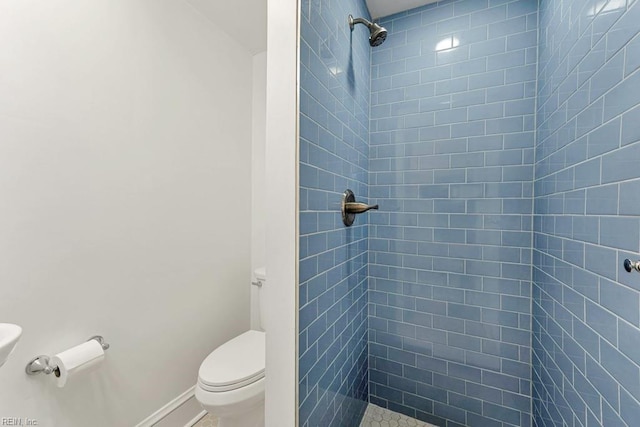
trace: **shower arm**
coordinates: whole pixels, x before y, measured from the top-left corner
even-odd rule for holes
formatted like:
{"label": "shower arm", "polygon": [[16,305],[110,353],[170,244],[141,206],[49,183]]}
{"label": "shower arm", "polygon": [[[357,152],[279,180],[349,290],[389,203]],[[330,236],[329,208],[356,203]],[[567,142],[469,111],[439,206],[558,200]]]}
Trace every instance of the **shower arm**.
{"label": "shower arm", "polygon": [[358,24],[363,24],[370,28],[372,26],[372,22],[369,21],[363,18],[355,18],[354,19],[352,15],[349,15],[349,25],[351,30],[353,30],[355,25]]}

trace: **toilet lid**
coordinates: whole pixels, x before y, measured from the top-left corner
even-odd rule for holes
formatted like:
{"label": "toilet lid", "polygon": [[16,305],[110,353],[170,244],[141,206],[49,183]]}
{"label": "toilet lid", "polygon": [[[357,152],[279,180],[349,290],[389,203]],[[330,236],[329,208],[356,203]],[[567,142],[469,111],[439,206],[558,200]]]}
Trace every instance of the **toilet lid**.
{"label": "toilet lid", "polygon": [[265,332],[250,330],[236,337],[217,348],[203,362],[199,371],[199,382],[208,387],[219,388],[227,390],[239,387],[256,381],[264,377],[265,365]]}

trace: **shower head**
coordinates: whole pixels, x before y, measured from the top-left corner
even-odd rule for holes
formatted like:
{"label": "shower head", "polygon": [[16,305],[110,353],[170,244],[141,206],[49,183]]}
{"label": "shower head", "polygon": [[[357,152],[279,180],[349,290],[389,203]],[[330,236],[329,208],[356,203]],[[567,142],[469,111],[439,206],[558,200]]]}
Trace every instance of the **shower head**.
{"label": "shower head", "polygon": [[375,47],[380,45],[386,40],[387,34],[387,30],[383,27],[376,23],[373,23],[363,18],[356,18],[354,19],[352,15],[349,15],[349,25],[352,31],[354,28],[355,24],[363,24],[367,26],[370,32],[369,42],[370,46]]}

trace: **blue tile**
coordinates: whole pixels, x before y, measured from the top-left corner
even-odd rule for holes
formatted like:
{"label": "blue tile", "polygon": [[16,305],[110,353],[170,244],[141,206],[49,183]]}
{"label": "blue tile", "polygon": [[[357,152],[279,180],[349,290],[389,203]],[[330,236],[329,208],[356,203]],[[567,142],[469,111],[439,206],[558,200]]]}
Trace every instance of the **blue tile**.
{"label": "blue tile", "polygon": [[600,125],[603,121],[602,117],[603,113],[604,103],[602,99],[599,100],[588,106],[585,110],[578,114],[576,121],[576,135],[579,137],[586,134]]}
{"label": "blue tile", "polygon": [[[623,53],[630,38],[630,26],[622,19],[616,22],[621,12],[602,13],[593,20],[593,28],[583,32],[589,20],[583,18],[579,26],[565,25],[564,20],[575,19],[569,14],[547,14],[552,10],[570,2],[552,5],[541,4],[542,30],[551,32],[542,41],[551,40],[562,32],[576,47],[569,53],[570,45],[541,50],[540,65],[548,68],[541,68],[538,98],[548,100],[540,112],[548,121],[538,123],[537,168],[544,179],[535,186],[545,194],[571,191],[571,174],[563,172],[574,169],[574,188],[586,188],[586,192],[560,193],[564,201],[562,206],[555,202],[556,196],[536,200],[536,211],[541,217],[538,228],[546,233],[536,236],[535,244],[541,253],[557,256],[556,236],[577,241],[563,244],[562,258],[578,266],[569,272],[557,261],[549,268],[544,256],[536,255],[536,262],[542,262],[545,276],[537,275],[533,298],[559,294],[564,307],[555,304],[536,316],[542,326],[540,345],[534,345],[534,360],[543,361],[533,369],[545,382],[551,374],[561,390],[540,386],[534,380],[534,392],[540,395],[541,407],[561,423],[586,425],[584,402],[591,402],[593,424],[615,425],[621,424],[624,415],[611,409],[619,407],[618,387],[635,389],[637,373],[611,344],[623,345],[631,357],[635,357],[621,338],[632,336],[637,319],[638,307],[636,291],[614,282],[620,273],[618,248],[638,252],[637,224],[635,219],[616,215],[636,215],[635,202],[624,195],[634,191],[638,172],[630,164],[636,154],[632,144],[635,138],[634,111],[627,111],[638,102],[637,92],[630,87],[635,77],[623,69]],[[558,349],[568,355],[569,359],[555,358],[560,370],[549,364],[551,354],[559,354]],[[560,324],[567,332],[554,344],[545,338],[545,334],[558,335]],[[574,215],[570,222],[559,218],[549,226],[548,215]],[[579,295],[588,296],[584,320]],[[561,59],[568,55],[569,67],[559,66]],[[546,425],[538,411],[535,420],[539,425]],[[584,264],[581,264],[582,247],[580,242],[592,242],[584,246]],[[604,398],[601,415],[598,393]],[[578,64],[578,73],[567,75]],[[568,100],[566,112],[562,108],[564,100]],[[574,316],[568,323],[567,310]],[[629,234],[619,229],[629,226]],[[619,304],[622,299],[631,301],[627,304]],[[554,92],[562,81],[558,95]],[[560,171],[547,177],[543,174]],[[618,149],[627,145],[630,149]]]}
{"label": "blue tile", "polygon": [[447,314],[452,317],[456,318],[480,321],[480,310],[478,307],[474,307],[457,304],[449,303],[448,305]]}
{"label": "blue tile", "polygon": [[574,239],[586,242],[597,243],[599,239],[599,220],[597,217],[575,216],[573,219],[573,229],[572,236]]}
{"label": "blue tile", "polygon": [[[322,17],[311,32],[303,28],[301,110],[312,121],[302,123],[301,159],[316,170],[301,168],[301,209],[301,270],[303,298],[315,297],[323,288],[322,270],[331,260],[317,252],[336,244],[334,262],[350,259],[345,236],[320,238],[316,234],[340,229],[338,217],[330,213],[330,192],[342,191],[343,182],[376,199],[383,211],[358,218],[374,238],[361,247],[370,261],[353,261],[366,266],[375,290],[369,324],[385,328],[377,338],[398,346],[394,354],[373,345],[372,369],[386,374],[370,376],[370,400],[442,423],[453,425],[533,425],[552,425],[539,418],[549,414],[557,425],[584,425],[591,419],[613,425],[632,416],[628,404],[639,397],[634,389],[629,396],[617,393],[620,384],[632,390],[633,384],[621,374],[633,374],[610,348],[602,347],[610,360],[600,360],[599,334],[611,343],[637,325],[634,289],[614,283],[620,273],[620,250],[638,252],[637,203],[625,194],[634,192],[637,178],[635,115],[638,60],[633,56],[636,4],[624,15],[617,9],[588,18],[587,7],[566,1],[541,3],[540,64],[537,68],[537,1],[479,1],[446,1],[384,19],[391,32],[383,48],[371,51],[364,40],[340,48],[347,32],[334,35],[342,40],[326,42],[332,57],[341,58],[334,51],[352,49],[355,73],[362,69],[374,93],[336,78],[337,87],[312,64],[326,66],[327,60],[316,47],[344,13],[336,3],[321,9],[308,6]],[[335,424],[358,425],[333,416],[341,403],[308,382],[300,389],[311,395],[302,404],[310,421],[333,419]],[[401,362],[414,363],[410,354],[430,352],[443,363],[443,373],[417,359],[418,371],[403,372]],[[474,370],[464,386],[446,372],[449,363],[481,370],[480,386]],[[434,53],[434,44],[454,30],[462,44],[451,51]],[[534,389],[536,413],[530,415],[530,327],[534,333]],[[589,383],[603,395],[602,414],[590,404]],[[417,372],[422,372],[412,400],[396,391],[413,389]],[[537,309],[533,323],[526,304],[532,296]],[[499,336],[483,337],[493,330],[475,327],[481,323],[499,329]],[[537,278],[532,289],[529,263],[532,257]],[[408,310],[401,321],[386,320],[399,314],[392,309]],[[390,278],[406,280],[395,285],[373,282]],[[333,378],[316,368],[310,378]],[[355,388],[350,386],[331,396],[351,395]],[[349,279],[335,284],[345,296]],[[318,298],[318,309],[328,307],[323,293]],[[415,313],[411,308],[413,293],[419,293]],[[476,292],[463,301],[460,292]],[[327,286],[337,279],[327,273]],[[603,294],[602,285],[617,291]],[[395,375],[394,387],[389,387],[390,375]],[[539,110],[534,122],[536,94]],[[610,367],[613,359],[623,370]]]}
{"label": "blue tile", "polygon": [[599,71],[595,73],[591,79],[590,94],[590,98],[592,102],[607,92],[620,82],[623,77],[624,71],[624,57],[623,52],[620,52],[603,66]]}
{"label": "blue tile", "polygon": [[633,180],[635,181],[625,182],[620,185],[620,193],[621,197],[619,199],[619,215],[640,215],[640,198],[630,197],[630,195],[637,194],[637,191],[640,191],[640,180]]}
{"label": "blue tile", "polygon": [[483,197],[484,193],[484,187],[480,184],[454,184],[450,186],[450,198],[464,198],[466,199]]}
{"label": "blue tile", "polygon": [[453,169],[449,170],[439,170],[435,171],[433,175],[433,179],[434,183],[439,184],[452,184],[461,183],[465,182],[465,171],[461,169]]}
{"label": "blue tile", "polygon": [[538,11],[537,3],[532,0],[518,0],[507,5],[507,17],[510,18],[535,13]]}
{"label": "blue tile", "polygon": [[617,214],[618,198],[618,185],[609,185],[605,186],[588,188],[587,193],[587,198],[586,213],[592,215],[597,214],[602,215],[613,214]]}
{"label": "blue tile", "polygon": [[470,19],[468,15],[464,15],[455,17],[454,13],[454,18],[442,20],[437,22],[437,29],[438,35],[442,35],[450,33],[457,31],[468,29],[470,26]]}
{"label": "blue tile", "polygon": [[499,406],[488,402],[483,402],[483,415],[511,424],[516,425],[520,425],[520,412],[503,406]]}
{"label": "blue tile", "polygon": [[535,99],[529,98],[528,99],[516,100],[510,101],[505,104],[505,110],[506,116],[519,116],[526,115],[534,113],[534,109]]}
{"label": "blue tile", "polygon": [[522,32],[524,28],[526,28],[526,16],[517,17],[496,22],[488,24],[489,36],[490,39],[508,35]]}
{"label": "blue tile", "polygon": [[591,357],[587,357],[587,368],[586,370],[588,378],[596,388],[602,396],[609,404],[617,407],[619,402],[618,393],[619,388],[615,380],[601,365],[594,361]]}
{"label": "blue tile", "polygon": [[637,397],[640,392],[640,368],[635,364],[621,354],[617,349],[605,342],[601,340],[601,359],[603,368],[610,373],[615,380],[619,382],[621,386],[625,387],[632,395]]}
{"label": "blue tile", "polygon": [[488,9],[488,0],[478,0],[474,2],[468,2],[454,3],[454,15],[458,16]]}
{"label": "blue tile", "polygon": [[636,142],[640,141],[640,106],[638,106],[626,113],[622,117],[622,132],[621,145],[625,145]]}
{"label": "blue tile", "polygon": [[[350,249],[358,247],[357,251],[348,253],[345,249],[346,239],[330,205],[331,193],[348,186],[358,191],[360,197],[367,198],[366,172],[359,170],[368,163],[368,129],[361,128],[369,120],[362,115],[369,110],[369,63],[368,44],[366,40],[351,40],[347,33],[342,34],[339,40],[321,45],[316,35],[329,30],[324,26],[334,18],[327,10],[313,10],[322,13],[322,19],[314,20],[315,29],[309,28],[311,21],[304,21],[301,31],[303,52],[302,60],[309,68],[301,67],[301,134],[308,142],[301,141],[301,158],[307,165],[301,163],[300,172],[301,198],[300,226],[301,240],[305,239],[305,259],[300,261],[300,287],[307,299],[317,298],[300,309],[301,325],[307,325],[304,339],[308,354],[312,355],[311,349],[325,349],[331,346],[321,361],[301,371],[301,391],[309,397],[302,401],[300,416],[311,424],[319,420],[336,419],[334,414],[339,413],[340,422],[348,424],[360,419],[364,405],[353,405],[326,393],[326,388],[333,380],[335,358],[342,349],[352,362],[356,373],[363,376],[367,361],[365,355],[366,329],[360,326],[365,317],[360,314],[365,307],[366,280],[362,282],[361,258],[366,252],[365,245],[349,244]],[[347,80],[333,80],[329,92],[329,76],[321,74],[329,53],[341,46],[359,48],[363,53],[352,57],[357,68],[365,70],[366,85],[353,90]],[[355,378],[340,392],[362,402],[366,399],[367,389]],[[376,99],[385,103],[402,102],[402,91],[382,91]],[[350,276],[344,279],[339,268],[325,273],[336,261],[352,267]],[[338,330],[346,331],[342,339],[333,344],[332,325]],[[396,79],[398,85],[414,83],[416,75]],[[410,108],[411,104],[399,104],[392,107],[395,114]],[[377,90],[391,89],[390,78],[387,83],[378,79]],[[347,283],[364,283],[349,293],[344,292]],[[391,106],[376,111],[382,119],[393,110]],[[352,11],[359,15],[367,13],[362,6],[354,3]],[[338,110],[339,101],[352,108]],[[383,74],[397,68],[385,67]],[[358,238],[365,234],[358,232],[351,236]],[[349,319],[346,315],[347,309],[354,314]],[[366,225],[365,219],[359,223]],[[327,293],[324,289],[334,289]],[[398,50],[399,55],[406,53]]]}
{"label": "blue tile", "polygon": [[[436,52],[436,64],[441,65],[454,64],[469,60],[469,46],[459,46],[452,49],[441,50]],[[453,72],[453,68],[451,68],[451,72]]]}
{"label": "blue tile", "polygon": [[603,154],[616,148],[618,148],[620,139],[620,119],[616,119],[591,132],[588,137],[588,157],[592,157]]}
{"label": "blue tile", "polygon": [[607,308],[612,312],[621,318],[635,325],[640,325],[640,299],[638,292],[623,285],[610,281],[602,279],[600,285],[600,299],[602,306]]}
{"label": "blue tile", "polygon": [[485,135],[485,122],[469,122],[467,123],[453,124],[451,127],[451,137],[454,138],[474,136],[480,136]]}
{"label": "blue tile", "polygon": [[599,157],[577,165],[574,172],[574,182],[575,188],[580,188],[589,187],[600,184],[601,157],[600,159]]}
{"label": "blue tile", "polygon": [[[470,47],[470,58],[484,58],[490,55],[500,54],[506,52],[506,38],[490,38],[489,40],[473,43]],[[487,86],[480,85],[475,87],[487,87],[504,83],[504,70],[497,70],[496,73],[487,73],[492,75],[492,77],[488,77],[496,84],[491,84]]]}
{"label": "blue tile", "polygon": [[[439,66],[431,68],[421,71],[421,82],[424,84],[437,81],[449,79],[451,78],[451,65],[439,65]],[[442,97],[442,101],[438,103],[440,107],[446,106],[446,101],[449,97]]]}
{"label": "blue tile", "polygon": [[597,332],[604,338],[615,345],[617,344],[617,319],[611,314],[598,305],[588,302],[586,303],[586,324]]}
{"label": "blue tile", "polygon": [[536,30],[533,30],[525,32],[508,36],[507,39],[507,50],[512,50],[523,49],[537,46],[537,41],[538,35]]}
{"label": "blue tile", "polygon": [[637,344],[638,340],[640,337],[640,329],[625,322],[619,322],[618,327],[618,346],[620,351],[627,357],[640,366],[640,348]]}
{"label": "blue tile", "polygon": [[[640,66],[640,58],[636,55],[628,54],[631,52],[636,52],[640,44],[640,39],[636,38],[629,43],[625,48],[627,52],[627,60],[625,70],[625,75],[627,76],[632,73],[636,71]],[[634,9],[637,14],[638,9],[636,6]]]}
{"label": "blue tile", "polygon": [[623,389],[621,389],[620,394],[620,413],[623,420],[629,425],[631,425],[636,422],[636,420],[640,419],[640,404],[636,396],[635,399],[633,396]]}
{"label": "blue tile", "polygon": [[[459,93],[451,95],[451,106],[454,108],[464,107],[483,104],[486,102],[486,94],[485,90],[480,89],[476,90],[471,90],[463,93]],[[440,107],[444,106],[445,104],[441,102]]]}
{"label": "blue tile", "polygon": [[439,111],[435,113],[435,125],[449,124],[454,123],[463,122],[467,120],[467,110],[462,108],[460,109],[455,109],[449,110]]}
{"label": "blue tile", "polygon": [[487,71],[491,71],[500,69],[504,69],[513,67],[522,66],[526,63],[524,50],[520,50],[518,51],[506,52],[506,53],[489,56],[487,60]]}
{"label": "blue tile", "polygon": [[637,252],[640,250],[640,222],[637,218],[606,217],[600,218],[600,244],[607,246]]}
{"label": "blue tile", "polygon": [[520,132],[524,131],[523,124],[523,117],[509,117],[500,119],[487,120],[486,125],[486,132],[488,135],[495,134],[513,133]]}
{"label": "blue tile", "polygon": [[617,116],[635,106],[640,96],[640,73],[634,73],[627,78],[605,95],[604,102],[604,119],[607,120]]}
{"label": "blue tile", "polygon": [[592,245],[585,245],[585,264],[591,266],[592,271],[601,275],[615,280],[617,260],[617,255],[614,250]]}
{"label": "blue tile", "polygon": [[637,167],[631,165],[636,157],[640,152],[640,144],[631,144],[604,156],[602,162],[602,182],[606,183],[636,178],[638,178]]}
{"label": "blue tile", "polygon": [[501,389],[515,392],[519,392],[519,382],[517,378],[502,374],[488,371],[483,371],[482,376],[482,384],[487,386],[496,387]]}
{"label": "blue tile", "polygon": [[477,74],[486,72],[486,61],[482,58],[476,58],[452,64],[451,69],[451,73],[453,78],[457,78],[457,80],[464,79],[465,81],[469,81],[470,77]]}
{"label": "blue tile", "polygon": [[423,27],[428,25],[429,24],[441,21],[450,18],[454,16],[454,5],[450,3],[443,3],[434,9],[428,10],[422,13],[422,23]]}
{"label": "blue tile", "polygon": [[475,11],[471,15],[471,26],[473,27],[482,25],[486,25],[490,23],[505,21],[506,17],[506,12],[507,8],[506,5],[499,5],[496,7],[490,7]]}
{"label": "blue tile", "polygon": [[515,84],[507,85],[489,88],[487,90],[487,102],[490,103],[494,102],[505,101],[518,100],[523,98],[524,94],[524,84],[520,83]]}

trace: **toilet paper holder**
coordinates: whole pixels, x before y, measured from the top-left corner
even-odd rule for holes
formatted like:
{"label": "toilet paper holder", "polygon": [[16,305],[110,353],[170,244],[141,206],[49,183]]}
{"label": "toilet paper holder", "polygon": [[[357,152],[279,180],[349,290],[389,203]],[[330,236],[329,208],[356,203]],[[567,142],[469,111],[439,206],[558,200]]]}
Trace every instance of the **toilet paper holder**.
{"label": "toilet paper holder", "polygon": [[[54,373],[57,376],[59,376],[59,371],[58,366],[52,366],[50,363],[52,357],[45,355],[41,355],[34,358],[28,362],[25,368],[26,375],[35,375],[43,373],[47,375]],[[89,338],[86,342],[93,340],[97,341],[101,346],[103,350],[109,349],[110,345],[106,342],[102,336],[97,335]]]}

